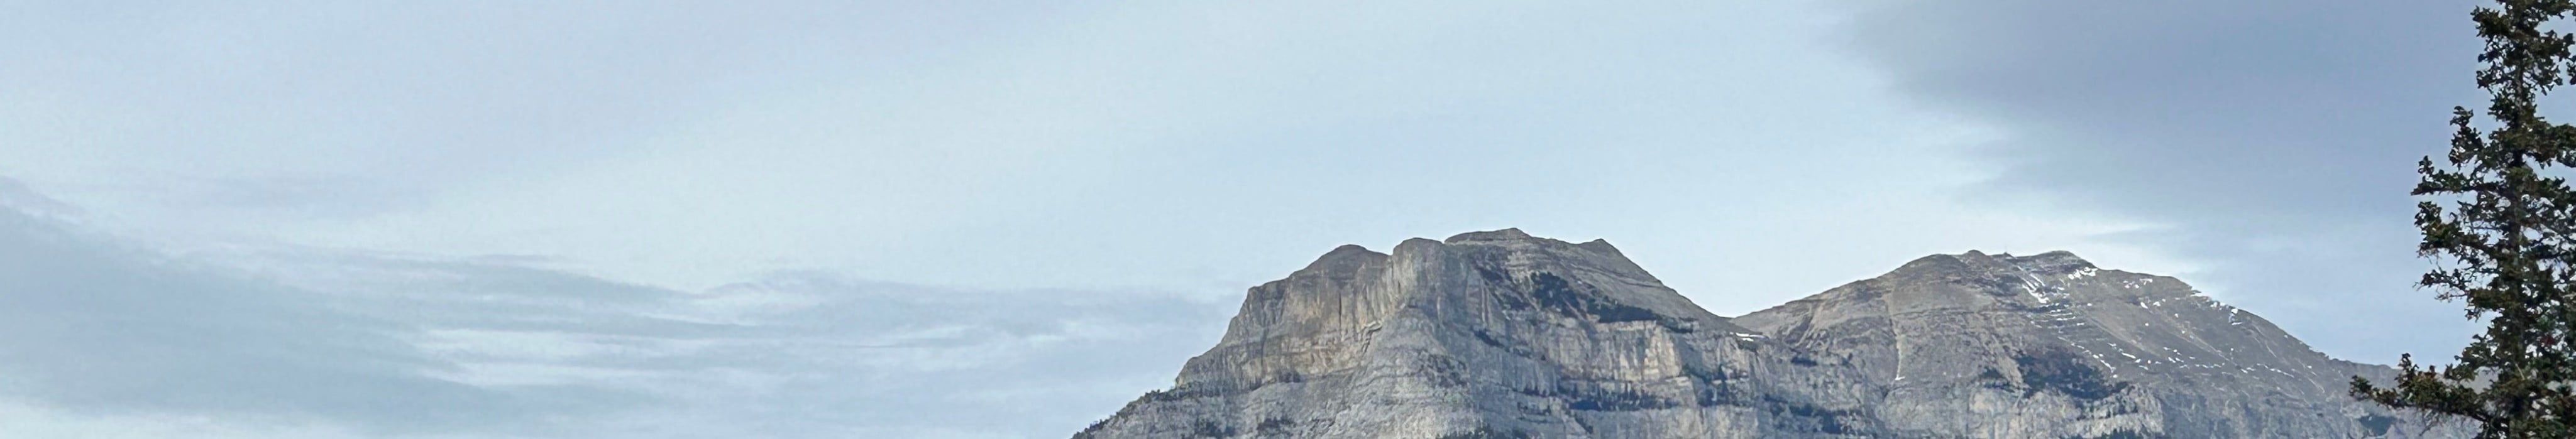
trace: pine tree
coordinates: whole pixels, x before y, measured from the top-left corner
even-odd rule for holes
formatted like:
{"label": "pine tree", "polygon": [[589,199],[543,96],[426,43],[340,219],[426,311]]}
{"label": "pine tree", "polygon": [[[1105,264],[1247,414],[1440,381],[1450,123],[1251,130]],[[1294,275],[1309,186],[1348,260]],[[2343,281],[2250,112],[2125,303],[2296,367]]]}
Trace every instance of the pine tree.
{"label": "pine tree", "polygon": [[2419,162],[2420,183],[2411,193],[2422,198],[2415,221],[2422,235],[2418,253],[2436,264],[2421,278],[2420,285],[2437,291],[2443,300],[2463,300],[2469,318],[2489,325],[2447,366],[2417,366],[2409,356],[2401,356],[2399,376],[2386,388],[2355,376],[2351,392],[2358,398],[2439,418],[2469,421],[2479,426],[2478,438],[2576,438],[2576,365],[2567,346],[2576,326],[2576,195],[2564,178],[2576,164],[2576,127],[2551,123],[2540,115],[2538,99],[2569,80],[2576,37],[2553,30],[2576,9],[2576,0],[2500,0],[2495,6],[2478,8],[2472,15],[2485,45],[2475,79],[2491,98],[2481,122],[2478,112],[2455,106],[2451,123],[2455,128],[2445,166],[2438,167],[2429,156]]}

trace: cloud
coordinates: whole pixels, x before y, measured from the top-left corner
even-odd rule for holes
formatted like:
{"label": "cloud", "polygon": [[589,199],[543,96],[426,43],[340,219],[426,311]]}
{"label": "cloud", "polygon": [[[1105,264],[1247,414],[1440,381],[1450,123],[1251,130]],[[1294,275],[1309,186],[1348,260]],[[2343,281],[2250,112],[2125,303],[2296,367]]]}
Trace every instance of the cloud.
{"label": "cloud", "polygon": [[2412,167],[2417,158],[2444,150],[2448,107],[2480,103],[2469,79],[2476,46],[2464,1],[2190,1],[2105,4],[2018,0],[1952,2],[1877,2],[1863,7],[1847,28],[1854,49],[1884,69],[1917,101],[1990,122],[2009,136],[1982,152],[1982,160],[2007,166],[1980,194],[2032,196],[2054,206],[2140,219],[2164,228],[2114,237],[2199,260],[2208,271],[2190,276],[2232,302],[2263,313],[2329,353],[2367,361],[2388,361],[2401,351],[2446,355],[2466,340],[2457,311],[2408,286],[2427,265],[2412,257]]}
{"label": "cloud", "polygon": [[1203,296],[1058,290],[977,291],[857,280],[822,272],[787,272],[695,293],[659,289],[516,265],[419,259],[323,257],[331,265],[317,266],[304,257],[269,255],[270,273],[289,283],[382,295],[365,301],[385,306],[369,312],[417,315],[421,346],[459,367],[445,378],[494,387],[595,386],[618,389],[653,401],[642,406],[533,430],[543,437],[583,437],[607,434],[648,437],[758,436],[769,437],[1023,437],[1067,434],[1146,390],[1166,386],[1182,360],[1213,343],[1230,308]]}
{"label": "cloud", "polygon": [[1168,294],[1061,291],[975,291],[862,281],[819,272],[783,273],[696,293],[641,286],[531,266],[526,258],[449,259],[290,247],[226,247],[165,254],[57,222],[0,208],[0,423],[45,437],[159,437],[180,432],[199,437],[1041,437],[1068,434],[1148,389],[1166,386],[1181,360],[1212,343],[1225,318],[1225,304]]}
{"label": "cloud", "polygon": [[778,269],[829,268],[872,279],[980,287],[1177,288],[1223,291],[1267,280],[1334,246],[1507,227],[1614,240],[1702,303],[1729,314],[1760,309],[1940,251],[2060,248],[2074,233],[2126,225],[1962,210],[1942,197],[1986,170],[1951,155],[1954,126],[1888,99],[1881,80],[1848,56],[1820,49],[1835,13],[1804,2],[1666,2],[1619,6],[1443,2],[1385,4],[1285,3],[1089,4],[1049,9],[999,3],[766,3],[705,6],[578,2],[504,10],[468,5],[39,5],[0,17],[0,39],[53,42],[0,48],[1,169],[101,215],[114,230],[172,240],[229,239],[460,256],[495,252],[551,255],[615,280],[695,290]]}
{"label": "cloud", "polygon": [[453,428],[525,416],[525,411],[497,392],[428,377],[417,372],[444,366],[397,339],[403,327],[395,322],[335,312],[295,290],[242,279],[61,229],[49,221],[10,210],[0,210],[0,353],[0,386],[8,395],[41,400],[72,410],[113,412],[160,411],[239,415],[326,417],[369,427],[406,430]]}

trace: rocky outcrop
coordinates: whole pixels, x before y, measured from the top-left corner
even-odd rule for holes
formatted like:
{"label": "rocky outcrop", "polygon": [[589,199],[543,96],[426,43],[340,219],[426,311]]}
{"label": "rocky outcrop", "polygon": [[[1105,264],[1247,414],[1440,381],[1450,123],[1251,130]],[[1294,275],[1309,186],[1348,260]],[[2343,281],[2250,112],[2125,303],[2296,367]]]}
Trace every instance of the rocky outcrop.
{"label": "rocky outcrop", "polygon": [[1405,241],[1386,253],[1344,245],[1284,279],[1253,287],[1218,345],[1187,363],[1171,389],[1148,393],[1075,438],[1269,437],[1306,438],[1387,438],[2284,437],[2407,437],[2421,430],[2396,416],[2343,398],[2341,383],[2354,373],[2386,374],[2383,368],[2328,359],[2250,314],[2209,301],[2173,279],[2097,269],[2067,253],[2019,257],[1972,253],[1925,257],[1888,274],[1736,319],[1714,316],[1665,286],[1605,242],[1568,243],[1505,230]]}

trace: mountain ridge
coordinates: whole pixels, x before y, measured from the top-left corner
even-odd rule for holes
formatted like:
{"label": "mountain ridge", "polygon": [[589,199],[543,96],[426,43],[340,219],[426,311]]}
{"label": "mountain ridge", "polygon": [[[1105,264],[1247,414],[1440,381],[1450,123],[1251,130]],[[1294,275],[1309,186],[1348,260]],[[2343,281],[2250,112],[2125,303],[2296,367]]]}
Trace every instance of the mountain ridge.
{"label": "mountain ridge", "polygon": [[2066,251],[2021,256],[1978,252],[1920,257],[1887,273],[1732,319],[1710,313],[1654,278],[1605,240],[1571,243],[1504,229],[1459,234],[1444,240],[1407,239],[1384,254],[1355,245],[1339,246],[1288,277],[1252,288],[1219,344],[1189,361],[1171,389],[1149,393],[1075,437],[2410,437],[2446,435],[2342,396],[2335,386],[2355,374],[2386,375],[2386,368],[2328,358],[2250,313],[2215,302],[2174,278],[2102,269]]}

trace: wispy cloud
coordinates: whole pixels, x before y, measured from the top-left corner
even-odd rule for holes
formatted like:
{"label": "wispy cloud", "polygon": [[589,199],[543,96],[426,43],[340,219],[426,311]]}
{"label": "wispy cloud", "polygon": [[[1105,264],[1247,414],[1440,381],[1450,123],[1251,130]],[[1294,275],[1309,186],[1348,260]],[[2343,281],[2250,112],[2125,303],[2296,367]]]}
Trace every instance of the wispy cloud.
{"label": "wispy cloud", "polygon": [[77,410],[152,410],[219,413],[276,413],[321,416],[394,429],[458,428],[528,415],[497,392],[423,376],[412,371],[441,367],[441,362],[411,349],[399,339],[402,323],[335,311],[294,290],[237,278],[212,270],[49,227],[44,220],[12,211],[0,212],[0,347],[0,380],[12,395],[43,400]]}
{"label": "wispy cloud", "polygon": [[75,436],[148,436],[174,430],[253,437],[712,437],[1026,437],[1064,435],[1141,391],[1165,385],[1181,359],[1211,343],[1223,320],[1224,304],[1169,295],[1060,291],[973,291],[851,280],[823,273],[785,273],[701,292],[666,290],[501,262],[444,260],[307,249],[231,248],[172,257],[12,211],[0,211],[0,400],[0,416],[14,426]]}

